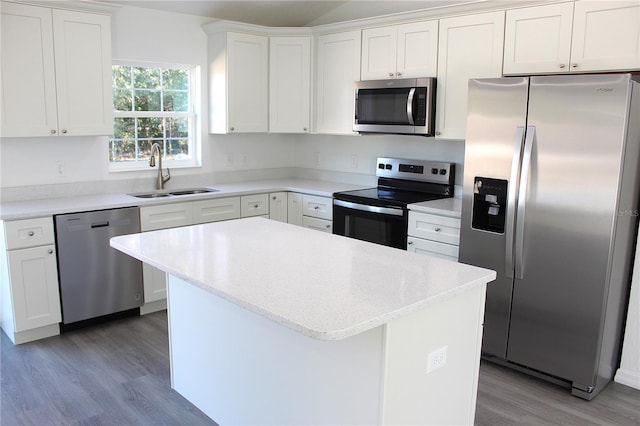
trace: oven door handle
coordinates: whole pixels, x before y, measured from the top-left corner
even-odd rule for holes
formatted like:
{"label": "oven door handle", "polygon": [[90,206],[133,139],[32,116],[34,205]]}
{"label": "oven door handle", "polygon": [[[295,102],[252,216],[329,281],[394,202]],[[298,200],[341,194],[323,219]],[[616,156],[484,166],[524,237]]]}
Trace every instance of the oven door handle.
{"label": "oven door handle", "polygon": [[382,207],[366,205],[343,201],[334,199],[333,204],[340,207],[357,210],[375,213],[398,216],[404,216],[404,209],[396,207]]}

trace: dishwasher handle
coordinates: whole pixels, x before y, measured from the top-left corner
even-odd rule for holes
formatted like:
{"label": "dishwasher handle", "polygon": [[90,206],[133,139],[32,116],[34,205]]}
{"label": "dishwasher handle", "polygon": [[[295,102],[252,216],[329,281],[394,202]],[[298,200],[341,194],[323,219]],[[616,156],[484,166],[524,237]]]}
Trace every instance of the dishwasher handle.
{"label": "dishwasher handle", "polygon": [[92,223],[91,226],[92,229],[97,228],[104,227],[108,227],[109,225],[109,221],[106,221],[102,222]]}

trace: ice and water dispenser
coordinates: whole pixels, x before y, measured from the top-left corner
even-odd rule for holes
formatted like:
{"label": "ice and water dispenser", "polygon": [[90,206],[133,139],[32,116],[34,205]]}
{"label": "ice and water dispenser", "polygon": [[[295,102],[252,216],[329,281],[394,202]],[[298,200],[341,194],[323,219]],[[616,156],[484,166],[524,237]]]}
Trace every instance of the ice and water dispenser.
{"label": "ice and water dispenser", "polygon": [[474,177],[472,228],[498,233],[504,233],[506,212],[507,192],[507,180],[503,180],[481,177]]}

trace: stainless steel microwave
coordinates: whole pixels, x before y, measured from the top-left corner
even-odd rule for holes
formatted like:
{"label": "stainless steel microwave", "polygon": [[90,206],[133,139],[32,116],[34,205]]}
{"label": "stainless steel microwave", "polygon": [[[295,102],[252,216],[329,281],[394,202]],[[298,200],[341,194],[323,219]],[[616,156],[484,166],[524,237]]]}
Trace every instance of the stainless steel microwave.
{"label": "stainless steel microwave", "polygon": [[436,78],[423,78],[361,81],[355,82],[355,117],[353,130],[362,133],[383,133],[433,136],[435,132],[435,102]]}

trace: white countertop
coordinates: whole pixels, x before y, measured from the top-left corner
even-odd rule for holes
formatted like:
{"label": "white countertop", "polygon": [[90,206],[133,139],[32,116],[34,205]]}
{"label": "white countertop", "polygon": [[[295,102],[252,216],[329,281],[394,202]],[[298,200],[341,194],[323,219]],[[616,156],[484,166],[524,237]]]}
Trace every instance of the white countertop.
{"label": "white countertop", "polygon": [[[75,196],[3,203],[0,204],[0,220],[16,220],[70,213],[124,207],[155,205],[234,196],[269,192],[288,191],[331,197],[334,192],[360,189],[369,186],[357,185],[345,183],[314,180],[287,179],[256,181],[228,184],[204,185],[220,191],[210,193],[157,198],[138,198],[125,194],[101,194],[86,196]],[[171,188],[171,190],[178,190],[182,188]]]}
{"label": "white countertop", "polygon": [[437,214],[443,216],[459,218],[461,217],[461,210],[462,200],[459,198],[447,198],[443,199],[411,204],[407,206],[410,210],[421,212]]}
{"label": "white countertop", "polygon": [[491,281],[497,276],[493,271],[409,252],[261,218],[248,218],[116,237],[110,241],[113,247],[231,302],[313,338],[324,340],[343,339],[363,332],[440,301],[455,294]]}

